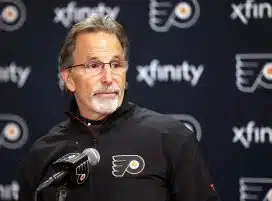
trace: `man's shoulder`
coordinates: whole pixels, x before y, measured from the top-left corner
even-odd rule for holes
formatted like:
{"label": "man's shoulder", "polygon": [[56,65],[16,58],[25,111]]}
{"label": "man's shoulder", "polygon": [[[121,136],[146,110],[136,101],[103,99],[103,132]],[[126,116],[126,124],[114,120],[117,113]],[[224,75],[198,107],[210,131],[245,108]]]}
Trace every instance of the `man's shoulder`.
{"label": "man's shoulder", "polygon": [[37,139],[36,140],[31,147],[30,151],[33,152],[40,150],[48,149],[49,150],[55,147],[62,147],[62,143],[63,145],[65,142],[65,137],[67,134],[67,132],[69,121],[68,119],[57,124],[50,129],[46,134],[42,136]]}
{"label": "man's shoulder", "polygon": [[137,106],[136,110],[135,111],[135,118],[137,118],[146,122],[151,123],[161,123],[163,124],[177,122],[174,118],[167,114],[164,114],[148,108]]}
{"label": "man's shoulder", "polygon": [[143,129],[148,132],[149,135],[154,135],[162,137],[163,141],[171,146],[173,145],[174,146],[178,147],[185,142],[194,141],[196,137],[196,135],[183,123],[178,120],[171,115],[165,114],[146,108],[141,107],[137,107],[137,108],[134,115],[134,120],[138,125],[141,129]]}
{"label": "man's shoulder", "polygon": [[152,127],[154,127],[162,131],[163,130],[167,132],[168,131],[186,131],[190,132],[190,130],[181,122],[177,119],[172,116],[173,115],[168,114],[164,114],[147,108],[138,106],[135,112],[134,119],[142,125]]}

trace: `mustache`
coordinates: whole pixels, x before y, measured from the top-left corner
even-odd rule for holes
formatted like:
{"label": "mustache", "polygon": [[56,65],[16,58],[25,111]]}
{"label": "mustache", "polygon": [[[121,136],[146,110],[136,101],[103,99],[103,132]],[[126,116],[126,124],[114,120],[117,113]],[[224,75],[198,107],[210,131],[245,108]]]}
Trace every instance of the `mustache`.
{"label": "mustache", "polygon": [[94,95],[101,93],[114,93],[119,94],[120,90],[121,89],[117,86],[102,86],[94,90]]}

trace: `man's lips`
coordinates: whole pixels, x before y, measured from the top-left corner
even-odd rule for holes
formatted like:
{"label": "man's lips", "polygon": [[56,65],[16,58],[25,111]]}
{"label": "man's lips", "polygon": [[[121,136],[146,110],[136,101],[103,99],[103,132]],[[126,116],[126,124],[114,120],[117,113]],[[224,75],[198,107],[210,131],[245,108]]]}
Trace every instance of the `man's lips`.
{"label": "man's lips", "polygon": [[119,94],[119,92],[118,91],[114,91],[112,92],[97,92],[93,95],[95,96],[106,97],[113,97]]}

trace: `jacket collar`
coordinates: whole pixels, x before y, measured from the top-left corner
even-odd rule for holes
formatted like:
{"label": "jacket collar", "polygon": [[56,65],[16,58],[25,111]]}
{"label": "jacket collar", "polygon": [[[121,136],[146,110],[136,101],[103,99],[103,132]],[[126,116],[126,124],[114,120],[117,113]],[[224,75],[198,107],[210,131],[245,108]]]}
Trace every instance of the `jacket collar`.
{"label": "jacket collar", "polygon": [[[115,112],[111,114],[101,121],[102,126],[101,128],[103,131],[110,128],[112,124],[118,122],[123,118],[119,118],[126,114],[130,113],[130,111],[134,110],[134,109],[136,105],[128,101],[128,93],[126,89],[125,92],[122,104],[121,105]],[[90,132],[89,126],[87,124],[85,120],[80,117],[79,111],[75,98],[73,97],[70,103],[70,111],[69,111],[65,113],[69,116],[70,120],[71,123],[77,125],[86,132],[86,131]]]}

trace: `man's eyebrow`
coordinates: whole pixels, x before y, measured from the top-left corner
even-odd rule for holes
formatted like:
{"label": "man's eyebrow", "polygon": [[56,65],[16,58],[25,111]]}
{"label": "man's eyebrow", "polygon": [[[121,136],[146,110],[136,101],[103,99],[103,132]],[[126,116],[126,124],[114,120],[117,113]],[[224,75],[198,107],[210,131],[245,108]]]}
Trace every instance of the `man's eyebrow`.
{"label": "man's eyebrow", "polygon": [[99,58],[94,56],[93,57],[87,56],[86,55],[86,59],[89,60],[99,60]]}
{"label": "man's eyebrow", "polygon": [[[86,58],[88,61],[91,60],[100,60],[98,57],[94,56],[90,57],[92,56],[86,56]],[[121,60],[122,59],[121,56],[117,55],[116,55],[112,57],[110,61],[115,60],[113,59],[117,59]]]}
{"label": "man's eyebrow", "polygon": [[121,56],[117,55],[114,56],[114,58],[113,56],[111,60],[116,59],[121,59]]}

